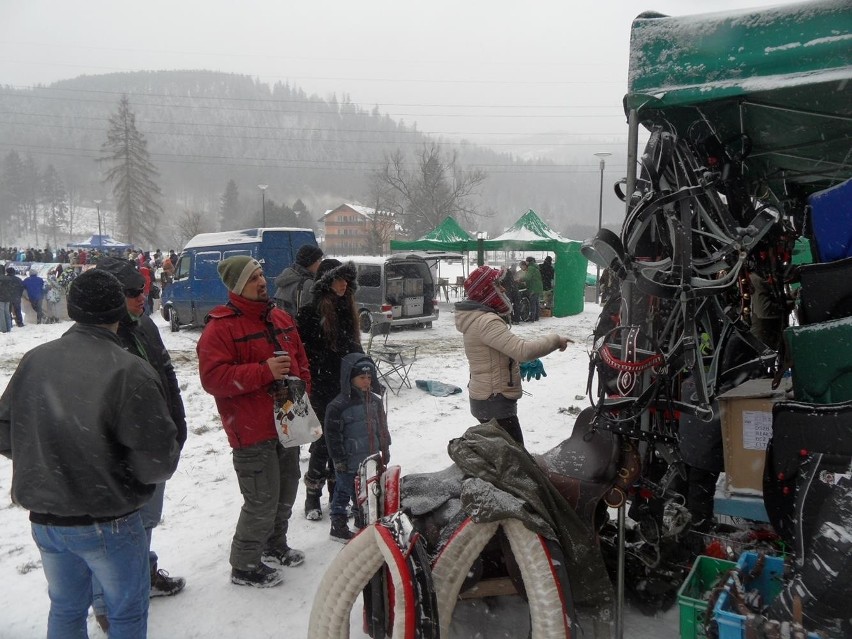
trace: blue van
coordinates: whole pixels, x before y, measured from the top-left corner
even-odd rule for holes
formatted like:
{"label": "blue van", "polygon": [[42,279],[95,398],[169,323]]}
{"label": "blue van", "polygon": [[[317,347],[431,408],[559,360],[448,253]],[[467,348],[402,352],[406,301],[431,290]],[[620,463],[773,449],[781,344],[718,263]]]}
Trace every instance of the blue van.
{"label": "blue van", "polygon": [[173,333],[184,327],[202,327],[209,311],[216,306],[227,302],[228,294],[218,275],[217,266],[222,259],[237,255],[247,255],[256,259],[262,264],[271,295],[275,291],[274,280],[283,269],[291,265],[299,248],[306,244],[317,246],[313,230],[301,228],[256,228],[196,235],[184,247],[175,266],[174,281],[163,291],[161,313],[169,323]]}

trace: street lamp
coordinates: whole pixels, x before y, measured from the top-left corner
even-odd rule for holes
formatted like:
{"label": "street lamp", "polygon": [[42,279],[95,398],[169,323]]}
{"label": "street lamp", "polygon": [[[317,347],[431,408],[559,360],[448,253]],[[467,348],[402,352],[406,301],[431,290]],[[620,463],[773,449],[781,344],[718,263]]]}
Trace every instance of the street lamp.
{"label": "street lamp", "polygon": [[258,184],[257,187],[261,190],[262,196],[262,225],[265,229],[266,225],[265,204],[265,191],[269,186],[266,184]]}
{"label": "street lamp", "polygon": [[102,201],[97,198],[94,202],[97,208],[98,228],[99,233],[98,236],[98,243],[99,247],[102,247],[102,227],[100,211],[99,206]]}
{"label": "street lamp", "polygon": [[[598,227],[598,234],[602,227],[602,204],[603,182],[603,177],[605,165],[605,158],[613,154],[609,152],[600,151],[593,154],[601,160],[599,164],[600,172],[600,183],[599,204]],[[600,265],[596,265],[596,296],[595,298],[596,304],[600,303],[601,290],[600,283],[600,277],[601,273],[600,269]]]}

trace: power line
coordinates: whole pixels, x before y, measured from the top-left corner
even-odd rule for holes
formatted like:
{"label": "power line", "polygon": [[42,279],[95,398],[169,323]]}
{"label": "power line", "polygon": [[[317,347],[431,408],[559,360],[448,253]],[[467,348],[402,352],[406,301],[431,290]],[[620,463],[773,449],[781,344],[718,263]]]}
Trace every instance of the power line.
{"label": "power line", "polygon": [[[624,138],[627,134],[619,133],[584,133],[562,132],[534,133],[512,132],[478,132],[411,130],[394,131],[386,129],[352,129],[337,127],[299,127],[299,131],[314,132],[338,132],[415,135],[429,136],[448,135],[496,135],[533,137],[552,136],[615,137]],[[291,131],[292,127],[269,125],[259,125],[216,122],[147,120],[143,118],[136,121],[140,124],[158,124],[170,126],[201,126],[238,129],[281,130]],[[0,111],[0,114],[39,117],[82,119],[108,122],[109,118],[94,116],[41,113],[22,111],[7,111]]]}
{"label": "power line", "polygon": [[[424,140],[403,140],[355,139],[330,138],[318,139],[307,137],[279,137],[240,135],[231,135],[202,132],[179,132],[147,130],[143,132],[147,136],[163,136],[161,135],[206,138],[215,138],[235,140],[255,140],[293,142],[331,143],[352,144],[373,144],[386,145],[390,144],[413,145],[421,145]],[[58,128],[62,130],[104,132],[106,128],[71,126],[60,124],[51,124],[31,122],[6,122],[0,121],[0,124],[46,128]],[[548,142],[549,147],[597,146],[600,145],[600,140],[591,142]],[[536,147],[541,146],[542,142],[492,142],[487,146],[524,147],[532,146]],[[433,144],[440,146],[460,146],[460,142],[450,141],[437,141]],[[389,136],[394,136],[394,132],[382,131],[365,131],[349,130],[350,133],[382,133]],[[159,122],[147,122],[151,124],[160,124],[168,126],[195,124],[199,123]],[[307,131],[329,131],[342,132],[335,129],[307,129]],[[274,128],[283,131],[293,130],[282,127]],[[98,119],[105,122],[109,121],[104,119]]]}
{"label": "power line", "polygon": [[[151,158],[158,158],[159,162],[171,163],[228,166],[267,167],[277,168],[358,171],[374,171],[385,167],[385,162],[349,160],[299,160],[290,158],[217,156],[192,154],[160,153],[150,153]],[[570,168],[572,173],[596,173],[597,169],[590,165],[550,164],[544,165],[519,165],[471,163],[463,172],[468,173],[473,169],[488,169],[490,173],[564,174]],[[0,145],[16,149],[34,150],[47,155],[55,155],[65,157],[80,157],[96,160],[101,157],[102,151],[98,149],[86,149],[50,146],[28,145],[18,145],[0,141]],[[404,165],[414,167],[414,164],[404,163]]]}
{"label": "power line", "polygon": [[[246,97],[208,96],[184,96],[171,94],[153,93],[138,93],[123,91],[112,91],[93,89],[86,89],[24,85],[6,85],[19,90],[48,91],[58,91],[76,93],[87,93],[120,96],[124,95],[142,97],[162,97],[172,99],[203,100],[210,100],[283,104],[297,103],[302,104],[311,99],[250,98]],[[458,104],[390,103],[377,103],[370,106],[401,107],[446,108],[496,108],[519,109],[571,109],[575,108],[588,109],[595,109],[610,108],[623,111],[623,107],[619,105],[506,105],[480,104]],[[327,100],[316,98],[322,104],[328,104]],[[367,108],[353,103],[345,102],[361,108]]]}
{"label": "power line", "polygon": [[[323,112],[314,110],[266,109],[246,107],[234,107],[218,105],[182,104],[167,104],[152,102],[136,102],[131,103],[140,106],[189,109],[214,109],[220,111],[235,111],[273,114],[282,113],[341,116],[341,112],[337,110]],[[423,118],[428,117],[477,118],[487,117],[492,118],[546,118],[550,119],[573,118],[588,118],[597,116],[586,114],[560,114],[546,115],[538,114],[534,115],[526,114],[500,114],[426,113],[411,113],[389,112],[384,115],[398,118],[411,117]],[[114,103],[101,100],[83,98],[56,96],[30,96],[0,91],[0,96],[25,99],[57,100],[111,105]],[[369,112],[352,103],[345,103],[362,110],[352,115],[360,115],[371,117]],[[591,108],[611,108],[621,110],[621,107],[587,107]],[[134,94],[139,98],[145,98],[146,94]],[[317,104],[328,105],[326,101],[318,101]]]}

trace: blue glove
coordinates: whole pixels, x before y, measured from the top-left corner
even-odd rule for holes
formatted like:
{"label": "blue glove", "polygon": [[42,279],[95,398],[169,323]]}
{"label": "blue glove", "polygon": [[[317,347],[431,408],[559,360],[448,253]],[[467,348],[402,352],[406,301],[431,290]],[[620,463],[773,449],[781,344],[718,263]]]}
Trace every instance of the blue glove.
{"label": "blue glove", "polygon": [[537,380],[547,376],[540,358],[529,362],[521,363],[521,373],[522,379],[529,381],[534,377]]}

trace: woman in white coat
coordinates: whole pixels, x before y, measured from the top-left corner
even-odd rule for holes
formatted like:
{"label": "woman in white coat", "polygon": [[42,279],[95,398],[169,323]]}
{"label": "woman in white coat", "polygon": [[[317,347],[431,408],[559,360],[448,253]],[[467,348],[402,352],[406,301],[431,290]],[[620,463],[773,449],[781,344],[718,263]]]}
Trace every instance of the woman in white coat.
{"label": "woman in white coat", "polygon": [[513,334],[507,321],[511,311],[511,304],[505,294],[502,280],[506,271],[480,265],[464,282],[465,299],[455,304],[455,326],[463,335],[464,346],[470,369],[469,394],[472,415],[482,423],[495,419],[519,444],[523,445],[523,436],[517,413],[517,402],[522,394],[520,363],[539,358],[556,350],[564,351],[571,339],[557,334],[549,334],[535,340],[525,340]]}

